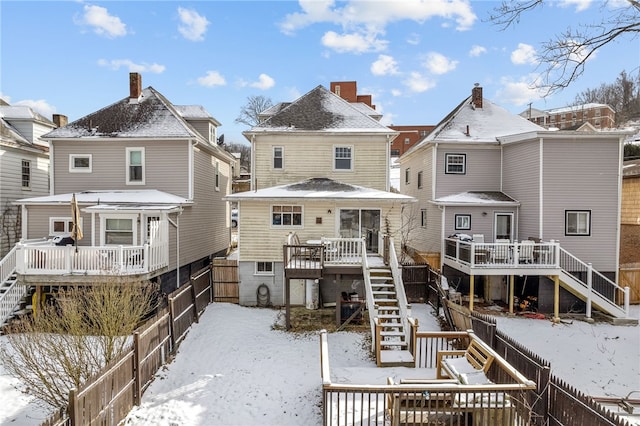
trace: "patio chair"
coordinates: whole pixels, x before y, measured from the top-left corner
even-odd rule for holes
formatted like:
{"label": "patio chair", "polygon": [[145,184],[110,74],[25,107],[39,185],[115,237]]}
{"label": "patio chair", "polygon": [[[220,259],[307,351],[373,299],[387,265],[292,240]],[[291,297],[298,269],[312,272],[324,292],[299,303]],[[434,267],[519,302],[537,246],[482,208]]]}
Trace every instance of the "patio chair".
{"label": "patio chair", "polygon": [[534,263],[534,251],[535,245],[534,241],[530,240],[522,240],[521,242],[519,254],[519,259],[520,263]]}
{"label": "patio chair", "polygon": [[502,264],[507,263],[510,257],[510,239],[496,239],[495,242],[496,243],[493,248],[492,255],[492,263],[498,263]]}

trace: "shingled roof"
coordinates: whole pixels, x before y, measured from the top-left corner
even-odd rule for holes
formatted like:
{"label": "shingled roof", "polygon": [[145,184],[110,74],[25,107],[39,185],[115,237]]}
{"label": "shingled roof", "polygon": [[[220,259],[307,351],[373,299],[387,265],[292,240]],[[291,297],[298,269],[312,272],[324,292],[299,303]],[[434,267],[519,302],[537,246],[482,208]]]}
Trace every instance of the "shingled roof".
{"label": "shingled roof", "polygon": [[392,131],[364,112],[362,108],[357,107],[333,93],[321,85],[289,104],[279,104],[268,111],[273,115],[243,134],[247,134],[277,130],[290,131],[373,131],[388,132]]}
{"label": "shingled roof", "polygon": [[[128,97],[48,133],[42,137],[46,139],[63,138],[82,138],[91,137],[114,138],[192,138],[199,137],[197,131],[183,118],[182,111],[178,111],[165,97],[151,87],[147,87],[136,102],[131,102]],[[188,112],[195,112],[193,108]]]}

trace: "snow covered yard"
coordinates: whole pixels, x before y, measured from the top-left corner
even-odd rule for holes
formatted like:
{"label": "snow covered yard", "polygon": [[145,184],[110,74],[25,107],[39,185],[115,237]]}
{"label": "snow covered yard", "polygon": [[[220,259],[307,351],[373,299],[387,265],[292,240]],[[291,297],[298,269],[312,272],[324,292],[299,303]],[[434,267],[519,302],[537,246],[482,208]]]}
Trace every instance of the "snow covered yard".
{"label": "snow covered yard", "polygon": [[[144,395],[142,404],[133,410],[125,421],[127,425],[315,425],[321,425],[321,390],[318,333],[294,334],[273,329],[272,325],[281,320],[279,310],[250,308],[229,304],[214,303],[208,307],[198,324],[194,324],[173,361],[162,369]],[[498,328],[551,362],[553,373],[579,389],[597,396],[608,395],[624,396],[632,390],[640,390],[640,327],[614,326],[602,323],[590,324],[579,321],[554,325],[548,320],[498,317]],[[411,375],[404,369],[377,369],[365,347],[366,333],[340,332],[328,334],[332,380],[339,382],[384,384],[388,376]],[[19,384],[0,370],[0,392],[4,399],[0,412],[0,424],[36,426],[48,415],[42,410],[34,407],[33,400],[20,391]],[[437,330],[438,326],[428,306],[415,304],[412,309],[423,330]],[[634,306],[634,316],[640,315],[640,306]]]}

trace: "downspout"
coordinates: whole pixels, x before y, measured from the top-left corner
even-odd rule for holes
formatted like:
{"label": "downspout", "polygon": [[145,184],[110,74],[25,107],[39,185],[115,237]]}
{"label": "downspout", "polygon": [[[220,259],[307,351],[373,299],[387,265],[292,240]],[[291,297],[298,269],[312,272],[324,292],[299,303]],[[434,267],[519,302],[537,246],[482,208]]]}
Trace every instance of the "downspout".
{"label": "downspout", "polygon": [[392,142],[392,140],[390,140],[390,136],[391,135],[387,134],[386,155],[386,183],[385,187],[387,192],[391,191],[390,190],[390,162],[391,164],[390,157],[390,146]]}
{"label": "downspout", "polygon": [[446,213],[446,206],[438,206],[442,213],[441,218],[441,240],[440,271],[443,272],[444,261],[446,246],[445,241],[445,237]]}
{"label": "downspout", "polygon": [[[619,143],[618,180],[618,196],[617,205],[618,207],[616,216],[617,220],[616,229],[616,242],[615,265],[620,265],[620,252],[621,230],[621,214],[622,186],[623,174],[622,169],[624,161],[624,138],[619,136]],[[619,283],[619,272],[620,268],[616,266],[615,271],[615,283]],[[628,316],[628,310],[627,313]]]}
{"label": "downspout", "polygon": [[21,240],[28,239],[25,237],[28,237],[27,231],[28,225],[28,213],[27,215],[28,210],[26,206],[27,205],[22,204],[21,209],[21,219],[22,217],[21,224]]}
{"label": "downspout", "polygon": [[51,140],[48,140],[49,150],[49,195],[55,195],[54,190],[54,163],[52,160],[54,157],[54,147],[51,142]]}
{"label": "downspout", "polygon": [[543,152],[543,138],[540,138],[539,141],[539,200],[539,237],[542,241],[544,238],[544,200],[543,173],[544,169]]}
{"label": "downspout", "polygon": [[179,226],[179,217],[182,212],[182,208],[177,214],[176,218],[176,222],[173,222],[167,214],[167,221],[176,228],[176,288],[180,287],[180,249]]}
{"label": "downspout", "polygon": [[194,150],[199,143],[198,139],[194,139],[189,141],[190,143],[188,155],[189,166],[188,177],[188,198],[192,201],[194,198]]}
{"label": "downspout", "polygon": [[251,147],[251,183],[250,190],[254,190],[253,191],[257,190],[257,185],[255,171],[255,134],[251,134],[251,139],[250,143]]}

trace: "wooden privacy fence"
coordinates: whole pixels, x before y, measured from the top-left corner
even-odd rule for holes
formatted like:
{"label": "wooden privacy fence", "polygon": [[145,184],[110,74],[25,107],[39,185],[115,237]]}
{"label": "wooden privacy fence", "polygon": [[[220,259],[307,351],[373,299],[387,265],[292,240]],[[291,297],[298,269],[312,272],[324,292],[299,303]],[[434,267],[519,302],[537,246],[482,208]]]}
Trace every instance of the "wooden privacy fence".
{"label": "wooden privacy fence", "polygon": [[166,364],[186,335],[190,326],[199,320],[200,315],[212,301],[211,267],[206,267],[192,276],[189,284],[178,289],[168,296],[168,305],[133,333],[131,344],[120,357],[110,363],[98,374],[81,387],[70,391],[67,412],[56,413],[40,425],[42,426],[81,425],[95,424],[116,426],[125,418],[134,406],[140,404],[143,393],[152,382],[156,373],[162,365]]}
{"label": "wooden privacy fence", "polygon": [[621,287],[629,287],[630,291],[630,304],[640,304],[640,263],[634,263],[630,264],[621,265],[619,269],[619,281]]}
{"label": "wooden privacy fence", "polygon": [[224,259],[219,259],[217,258],[213,260],[213,302],[220,302],[239,303],[239,289],[238,264],[236,260]]}

